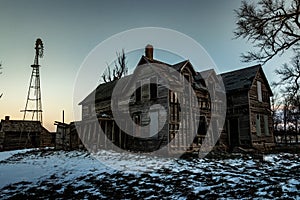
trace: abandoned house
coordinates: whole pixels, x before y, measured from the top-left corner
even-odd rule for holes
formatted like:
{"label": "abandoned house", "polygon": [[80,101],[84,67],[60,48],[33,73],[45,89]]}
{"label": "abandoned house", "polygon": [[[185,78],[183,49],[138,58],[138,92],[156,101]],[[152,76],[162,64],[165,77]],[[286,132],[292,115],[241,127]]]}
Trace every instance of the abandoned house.
{"label": "abandoned house", "polygon": [[[166,152],[179,153],[189,151],[198,151],[205,139],[210,141],[206,144],[223,144],[227,146],[233,146],[246,145],[256,147],[273,141],[270,110],[270,102],[269,98],[272,94],[266,78],[260,66],[256,66],[218,75],[212,70],[197,72],[188,60],[173,65],[153,59],[153,48],[150,44],[145,47],[145,56],[142,56],[137,65],[133,74],[111,82],[101,84],[80,103],[82,107],[82,121],[77,123],[77,128],[83,143],[91,149],[113,148],[113,144],[122,149],[134,151],[150,152],[167,147]],[[215,115],[226,111],[226,104],[214,97],[223,94],[226,90],[227,96],[227,118],[214,120]],[[223,90],[219,83],[223,77],[225,89]],[[126,112],[134,123],[128,123],[127,119]],[[182,76],[176,76],[174,72],[179,72]],[[105,134],[99,134],[100,127]],[[117,88],[118,93],[114,95],[113,91]],[[157,66],[151,69],[146,65]],[[113,109],[117,109],[117,114],[113,113]],[[212,121],[213,130],[209,129]],[[224,129],[222,120],[226,121]],[[216,137],[215,132],[222,133]],[[122,119],[116,123],[117,118]],[[129,105],[127,111],[125,105]],[[160,76],[165,78],[156,78]]]}
{"label": "abandoned house", "polygon": [[54,145],[52,135],[48,130],[43,127],[39,121],[16,120],[10,120],[10,116],[6,116],[4,120],[1,120],[0,127],[0,151],[12,150],[28,148],[49,147]]}
{"label": "abandoned house", "polygon": [[241,69],[221,74],[226,89],[227,99],[227,105],[226,130],[228,134],[229,142],[230,146],[246,146],[255,147],[261,149],[266,148],[274,144],[273,130],[271,112],[270,97],[273,95],[261,65],[257,65],[250,67]]}

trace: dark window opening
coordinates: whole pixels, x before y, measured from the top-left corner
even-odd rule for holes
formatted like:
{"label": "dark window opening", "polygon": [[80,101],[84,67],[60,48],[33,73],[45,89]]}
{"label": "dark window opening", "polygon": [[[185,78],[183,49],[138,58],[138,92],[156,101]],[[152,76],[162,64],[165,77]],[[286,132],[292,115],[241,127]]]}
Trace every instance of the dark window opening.
{"label": "dark window opening", "polygon": [[157,92],[158,92],[157,87],[157,77],[152,77],[150,80],[150,99],[156,99],[158,97]]}
{"label": "dark window opening", "polygon": [[190,76],[188,74],[184,74],[184,78],[189,82],[190,82]]}
{"label": "dark window opening", "polygon": [[141,100],[141,82],[139,81],[137,82],[136,83],[136,90],[135,94],[136,102],[142,101]]}
{"label": "dark window opening", "polygon": [[264,91],[263,90],[262,97],[264,102],[269,102],[270,98],[268,92]]}

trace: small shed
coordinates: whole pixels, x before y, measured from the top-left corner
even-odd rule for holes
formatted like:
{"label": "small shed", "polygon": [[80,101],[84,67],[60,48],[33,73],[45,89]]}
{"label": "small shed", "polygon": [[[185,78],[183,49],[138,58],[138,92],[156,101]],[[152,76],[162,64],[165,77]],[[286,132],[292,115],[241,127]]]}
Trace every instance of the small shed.
{"label": "small shed", "polygon": [[0,151],[11,150],[21,149],[26,148],[35,148],[42,147],[53,146],[52,139],[52,134],[45,128],[42,125],[39,121],[19,120],[10,120],[10,116],[6,116],[4,120],[1,120],[0,129]]}
{"label": "small shed", "polygon": [[76,129],[75,123],[77,122],[72,122],[69,124],[62,122],[55,121],[56,128],[55,137],[55,148],[58,149],[62,149],[66,150],[77,149],[81,147],[82,145],[82,143]]}

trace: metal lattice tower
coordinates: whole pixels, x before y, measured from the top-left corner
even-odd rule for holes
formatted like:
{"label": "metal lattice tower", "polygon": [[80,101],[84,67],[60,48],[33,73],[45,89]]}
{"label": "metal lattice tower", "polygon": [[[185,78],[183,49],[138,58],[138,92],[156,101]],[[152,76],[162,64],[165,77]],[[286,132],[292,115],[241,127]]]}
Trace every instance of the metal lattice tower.
{"label": "metal lattice tower", "polygon": [[39,62],[39,58],[43,58],[43,51],[44,49],[42,41],[39,37],[36,41],[35,46],[35,55],[34,64],[30,66],[32,67],[32,71],[28,92],[27,99],[25,107],[25,110],[21,110],[21,112],[24,112],[23,120],[25,120],[27,115],[30,113],[32,114],[31,119],[33,120],[40,121],[42,124],[42,106],[41,97],[40,78],[39,68],[40,68]]}

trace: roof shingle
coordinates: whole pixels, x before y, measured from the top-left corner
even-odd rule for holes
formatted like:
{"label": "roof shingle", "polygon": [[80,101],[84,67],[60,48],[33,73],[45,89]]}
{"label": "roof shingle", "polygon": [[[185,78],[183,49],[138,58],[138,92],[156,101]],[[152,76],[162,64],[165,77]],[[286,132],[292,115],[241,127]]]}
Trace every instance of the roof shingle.
{"label": "roof shingle", "polygon": [[254,66],[245,68],[221,74],[221,75],[223,79],[224,85],[227,92],[230,92],[238,90],[249,90],[258,71],[261,67],[261,65],[256,65]]}

